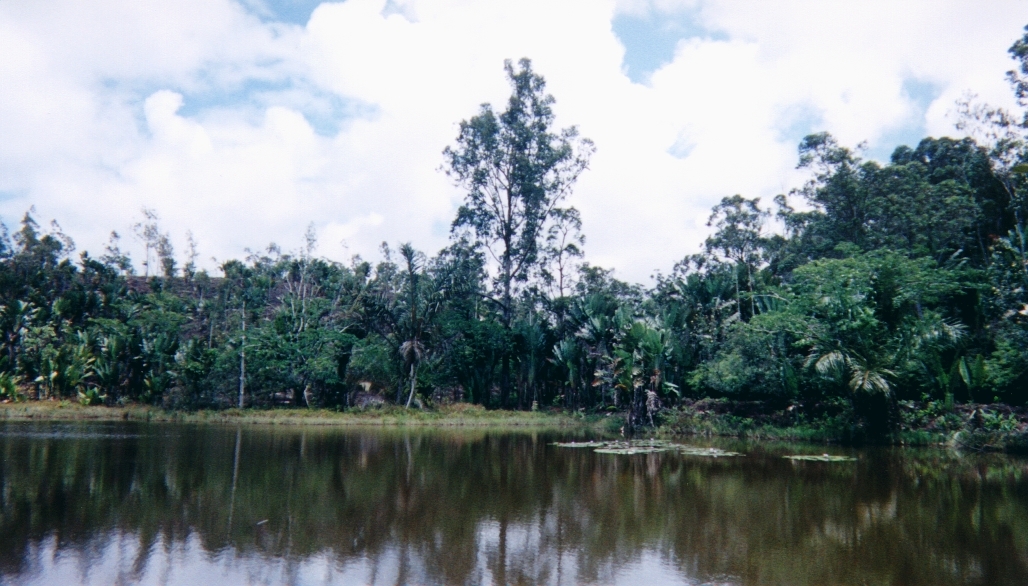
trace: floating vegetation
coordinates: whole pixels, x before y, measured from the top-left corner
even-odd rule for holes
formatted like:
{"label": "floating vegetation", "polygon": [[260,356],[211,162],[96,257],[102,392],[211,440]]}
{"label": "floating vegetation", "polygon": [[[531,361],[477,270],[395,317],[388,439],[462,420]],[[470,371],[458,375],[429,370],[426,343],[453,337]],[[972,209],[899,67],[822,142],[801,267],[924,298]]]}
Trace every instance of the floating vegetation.
{"label": "floating vegetation", "polygon": [[606,447],[594,449],[594,452],[600,454],[611,454],[624,455],[645,454],[669,451],[671,448],[659,447]]}
{"label": "floating vegetation", "polygon": [[551,444],[559,447],[572,448],[593,448],[595,453],[604,454],[626,455],[645,454],[674,451],[685,455],[707,457],[722,457],[741,456],[741,453],[722,450],[718,448],[704,448],[674,443],[663,440],[616,440],[614,441],[567,442]]}
{"label": "floating vegetation", "polygon": [[679,445],[675,447],[679,452],[685,455],[709,457],[728,457],[743,456],[744,454],[736,452],[728,451],[717,448],[701,448],[693,446]]}
{"label": "floating vegetation", "polygon": [[845,456],[831,455],[826,453],[819,455],[792,455],[784,456],[784,458],[796,461],[806,461],[829,462],[849,462],[856,461],[857,458]]}
{"label": "floating vegetation", "polygon": [[589,442],[558,442],[551,444],[559,447],[570,448],[595,448],[604,446],[610,442],[591,441]]}

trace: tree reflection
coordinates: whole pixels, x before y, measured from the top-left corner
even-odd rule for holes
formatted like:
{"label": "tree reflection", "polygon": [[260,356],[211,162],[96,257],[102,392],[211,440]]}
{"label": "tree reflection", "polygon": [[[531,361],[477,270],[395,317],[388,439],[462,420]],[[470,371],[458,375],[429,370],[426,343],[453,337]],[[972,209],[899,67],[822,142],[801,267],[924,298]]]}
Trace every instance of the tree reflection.
{"label": "tree reflection", "polygon": [[704,459],[668,453],[618,457],[550,446],[556,435],[475,431],[434,431],[243,428],[168,425],[70,426],[6,424],[0,437],[0,580],[37,572],[39,551],[80,552],[87,566],[109,542],[129,536],[137,542],[128,571],[130,579],[141,580],[156,552],[195,541],[199,557],[231,556],[258,574],[277,563],[293,576],[303,564],[324,557],[337,569],[364,564],[370,576],[402,583],[507,584],[612,583],[625,579],[625,568],[657,562],[684,580],[720,580],[745,584],[902,583],[917,584],[1018,583],[1028,572],[1028,463],[1001,456],[970,456],[944,451],[868,451],[856,463],[793,462],[750,445],[744,458]]}

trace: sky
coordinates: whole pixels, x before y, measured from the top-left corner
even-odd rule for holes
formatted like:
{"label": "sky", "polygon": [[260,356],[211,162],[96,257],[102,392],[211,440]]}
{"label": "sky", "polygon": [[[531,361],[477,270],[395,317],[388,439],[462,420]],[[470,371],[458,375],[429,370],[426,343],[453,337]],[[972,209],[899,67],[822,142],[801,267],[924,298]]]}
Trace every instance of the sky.
{"label": "sky", "polygon": [[503,70],[503,60],[528,57],[547,81],[559,127],[575,125],[598,149],[568,202],[581,210],[588,262],[615,270],[616,277],[644,284],[702,246],[710,208],[725,196],[740,194],[767,202],[806,180],[796,167],[798,141],[808,133],[829,131],[846,147],[866,143],[866,157],[885,161],[898,144],[914,145],[922,136],[955,136],[955,101],[970,91],[989,104],[1010,107],[1013,99],[1003,74],[1014,66],[1006,51],[1028,23],[1028,3],[1021,1],[896,1],[510,0],[351,0],[321,3],[314,0],[1,0],[0,5],[0,218],[13,231],[29,208],[42,226],[55,219],[81,250],[98,255],[114,229],[140,268],[142,245],[132,233],[144,207],[157,212],[182,261],[188,230],[198,243],[201,265],[210,268],[276,243],[285,251],[298,250],[309,225],[318,232],[318,255],[344,262],[356,254],[375,261],[380,244],[408,242],[432,255],[445,245],[463,194],[441,170],[445,146],[454,144],[459,124],[487,101],[501,110],[510,92]]}

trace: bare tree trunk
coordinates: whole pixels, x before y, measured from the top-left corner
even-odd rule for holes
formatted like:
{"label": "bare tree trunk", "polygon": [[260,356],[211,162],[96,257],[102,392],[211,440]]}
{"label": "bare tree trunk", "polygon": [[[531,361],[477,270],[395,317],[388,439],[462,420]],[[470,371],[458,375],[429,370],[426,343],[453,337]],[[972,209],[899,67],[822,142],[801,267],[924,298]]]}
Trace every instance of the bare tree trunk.
{"label": "bare tree trunk", "polygon": [[239,403],[238,405],[240,409],[244,409],[245,389],[245,351],[246,335],[245,337],[246,327],[245,302],[242,311],[242,339],[240,347],[240,367],[239,390]]}
{"label": "bare tree trunk", "polygon": [[741,319],[741,296],[739,283],[738,270],[738,265],[733,268],[733,273],[735,285],[737,306],[736,307],[736,312],[739,316],[740,321]]}
{"label": "bare tree trunk", "polygon": [[[509,396],[510,382],[510,357],[506,355],[503,358],[501,373],[501,383],[499,404],[500,408],[506,408]],[[507,352],[506,348],[504,351]]]}
{"label": "bare tree trunk", "polygon": [[415,391],[416,385],[416,371],[415,364],[412,363],[410,372],[411,380],[410,393],[406,405],[406,409],[409,409],[413,399]]}
{"label": "bare tree trunk", "polygon": [[[509,338],[512,331],[512,283],[513,279],[510,254],[511,246],[511,239],[509,235],[505,238],[505,251],[503,261],[503,318],[505,332]],[[509,344],[505,344],[503,359],[501,368],[500,395],[500,408],[506,408],[508,403],[511,378]]]}
{"label": "bare tree trunk", "polygon": [[750,264],[746,263],[747,268],[748,290],[749,288],[751,307],[751,319],[756,316],[755,301],[753,282],[752,271]]}

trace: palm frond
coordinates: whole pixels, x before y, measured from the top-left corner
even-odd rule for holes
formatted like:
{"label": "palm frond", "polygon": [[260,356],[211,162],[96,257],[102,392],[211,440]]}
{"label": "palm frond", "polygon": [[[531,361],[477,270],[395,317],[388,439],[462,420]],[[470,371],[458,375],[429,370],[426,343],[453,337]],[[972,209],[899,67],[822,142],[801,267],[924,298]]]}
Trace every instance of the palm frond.
{"label": "palm frond", "polygon": [[827,377],[837,376],[841,373],[844,372],[850,361],[848,357],[841,351],[837,350],[832,350],[816,358],[814,365],[816,371],[821,375]]}
{"label": "palm frond", "polygon": [[885,375],[893,375],[891,371],[885,369],[877,370],[870,369],[864,366],[854,365],[851,371],[851,377],[849,383],[850,388],[854,392],[860,391],[872,394],[877,393],[888,395],[891,393],[891,385],[885,377]]}
{"label": "palm frond", "polygon": [[420,362],[424,355],[425,349],[423,344],[418,340],[407,340],[402,343],[399,348],[399,352],[403,358],[405,362],[409,364],[413,363]]}

